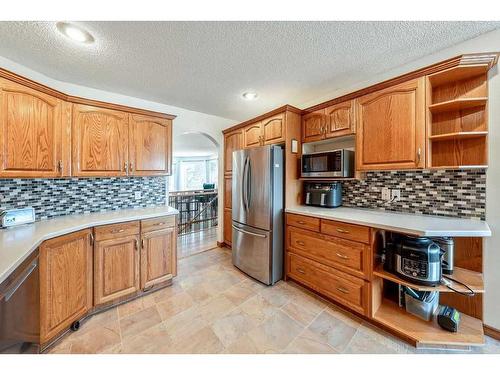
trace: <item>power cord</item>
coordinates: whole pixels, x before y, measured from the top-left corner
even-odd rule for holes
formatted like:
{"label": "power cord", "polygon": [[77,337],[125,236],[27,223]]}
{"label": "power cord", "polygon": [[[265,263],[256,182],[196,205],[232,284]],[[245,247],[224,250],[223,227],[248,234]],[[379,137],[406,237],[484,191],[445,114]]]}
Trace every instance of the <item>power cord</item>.
{"label": "power cord", "polygon": [[[442,275],[441,283],[454,292],[464,296],[471,297],[475,296],[475,293],[469,286],[462,282],[447,276]],[[471,292],[465,292],[459,291],[450,286],[452,285],[451,284],[449,280],[450,280],[463,286]]]}

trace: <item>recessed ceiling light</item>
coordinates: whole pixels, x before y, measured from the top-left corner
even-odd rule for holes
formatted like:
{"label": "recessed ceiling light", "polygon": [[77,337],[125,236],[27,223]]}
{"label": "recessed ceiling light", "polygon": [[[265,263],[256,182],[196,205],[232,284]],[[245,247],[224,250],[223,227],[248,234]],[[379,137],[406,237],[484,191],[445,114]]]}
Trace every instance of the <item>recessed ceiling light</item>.
{"label": "recessed ceiling light", "polygon": [[56,26],[59,32],[60,32],[67,37],[75,41],[82,43],[90,43],[94,42],[94,37],[87,31],[76,25],[65,22],[57,22]]}
{"label": "recessed ceiling light", "polygon": [[251,91],[247,91],[242,94],[243,99],[248,100],[253,100],[257,99],[258,95],[256,92]]}

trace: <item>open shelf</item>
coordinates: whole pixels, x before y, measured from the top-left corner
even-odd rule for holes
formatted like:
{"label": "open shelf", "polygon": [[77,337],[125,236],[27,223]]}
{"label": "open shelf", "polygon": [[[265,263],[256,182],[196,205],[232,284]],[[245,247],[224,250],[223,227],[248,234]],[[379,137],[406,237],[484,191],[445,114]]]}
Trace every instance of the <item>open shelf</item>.
{"label": "open shelf", "polygon": [[383,299],[378,309],[374,314],[373,319],[378,322],[384,325],[401,335],[410,338],[420,344],[477,346],[484,344],[484,334],[482,321],[462,313],[459,326],[458,332],[450,332],[443,329],[438,325],[436,318],[428,322],[412,315],[408,313],[394,302]]}
{"label": "open shelf", "polygon": [[[435,286],[435,287],[416,284],[405,280],[391,273],[384,270],[382,263],[373,270],[373,275],[398,284],[404,285],[416,290],[422,291],[454,292],[443,285]],[[483,276],[481,273],[468,270],[463,268],[455,267],[454,272],[450,277],[466,284],[476,293],[484,293],[484,285]],[[451,287],[461,292],[469,292],[469,290],[460,284],[450,280]]]}
{"label": "open shelf", "polygon": [[488,64],[477,64],[479,65],[465,66],[458,66],[436,73],[429,76],[429,81],[432,86],[436,87],[441,85],[446,84],[452,81],[459,81],[476,77],[487,73],[489,66]]}
{"label": "open shelf", "polygon": [[433,114],[452,111],[461,110],[476,107],[482,106],[486,105],[488,98],[486,97],[482,97],[478,98],[460,98],[429,105],[429,109]]}
{"label": "open shelf", "polygon": [[457,132],[442,134],[435,135],[429,136],[429,139],[433,141],[455,140],[464,139],[476,138],[480,137],[484,137],[488,135],[488,131],[473,131],[469,132]]}

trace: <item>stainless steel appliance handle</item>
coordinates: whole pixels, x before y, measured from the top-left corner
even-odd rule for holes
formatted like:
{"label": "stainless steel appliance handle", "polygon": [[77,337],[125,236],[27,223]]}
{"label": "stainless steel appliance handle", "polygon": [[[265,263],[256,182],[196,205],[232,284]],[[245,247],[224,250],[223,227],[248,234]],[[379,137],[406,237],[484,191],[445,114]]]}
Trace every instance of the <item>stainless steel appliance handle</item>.
{"label": "stainless steel appliance handle", "polygon": [[247,211],[248,209],[246,205],[246,176],[247,178],[246,172],[248,157],[246,157],[244,163],[242,176],[241,185],[241,194],[243,206],[244,210]]}
{"label": "stainless steel appliance handle", "polygon": [[247,174],[247,192],[246,196],[247,204],[247,211],[250,207],[251,197],[252,196],[251,185],[251,180],[252,176],[251,172],[251,164],[250,159],[248,159]]}
{"label": "stainless steel appliance handle", "polygon": [[262,238],[266,238],[266,235],[259,234],[250,232],[232,225],[232,228],[243,233],[251,235]]}
{"label": "stainless steel appliance handle", "polygon": [[13,286],[9,288],[4,295],[5,296],[5,300],[7,303],[10,299],[15,293],[19,288],[32,273],[36,268],[38,264],[38,260],[35,260],[25,272],[20,276],[18,281]]}

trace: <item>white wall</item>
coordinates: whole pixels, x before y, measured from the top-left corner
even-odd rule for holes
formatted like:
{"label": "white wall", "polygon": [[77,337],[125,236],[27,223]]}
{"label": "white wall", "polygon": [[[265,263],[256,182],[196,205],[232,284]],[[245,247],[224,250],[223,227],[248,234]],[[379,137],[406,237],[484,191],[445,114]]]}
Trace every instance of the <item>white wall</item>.
{"label": "white wall", "polygon": [[[484,250],[483,254],[485,287],[486,292],[484,298],[484,324],[500,330],[500,78],[498,74],[498,65],[489,73],[489,167],[487,173],[487,195],[486,219],[492,231],[492,236],[484,241]],[[302,109],[373,84],[464,53],[493,52],[500,52],[500,30],[491,32],[412,62],[393,70],[385,72],[373,77],[370,81],[361,82],[353,86],[334,91],[326,96],[310,102],[303,103]]]}
{"label": "white wall", "polygon": [[[173,134],[174,138],[180,134],[188,132],[198,132],[200,131],[209,135],[217,141],[219,145],[219,155],[222,155],[222,149],[223,143],[222,130],[237,123],[236,121],[185,109],[161,103],[149,101],[134,97],[127,96],[83,86],[55,80],[40,73],[30,69],[22,65],[0,56],[0,67],[28,78],[70,95],[108,102],[170,114],[178,116],[173,123]],[[223,170],[222,157],[219,157],[219,181],[223,181]],[[221,194],[219,201],[219,217],[223,218],[223,198]],[[221,224],[218,235],[219,241],[222,241]]]}

